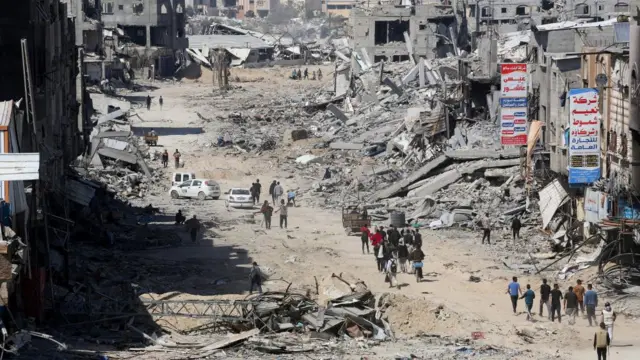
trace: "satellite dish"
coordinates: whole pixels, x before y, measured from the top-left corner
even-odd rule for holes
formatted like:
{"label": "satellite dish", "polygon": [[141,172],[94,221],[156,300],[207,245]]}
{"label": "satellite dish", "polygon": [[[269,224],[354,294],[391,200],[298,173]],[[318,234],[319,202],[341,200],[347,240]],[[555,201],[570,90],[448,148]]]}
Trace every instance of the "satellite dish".
{"label": "satellite dish", "polygon": [[606,74],[602,73],[601,73],[597,75],[595,79],[596,85],[600,88],[605,87],[608,81]]}

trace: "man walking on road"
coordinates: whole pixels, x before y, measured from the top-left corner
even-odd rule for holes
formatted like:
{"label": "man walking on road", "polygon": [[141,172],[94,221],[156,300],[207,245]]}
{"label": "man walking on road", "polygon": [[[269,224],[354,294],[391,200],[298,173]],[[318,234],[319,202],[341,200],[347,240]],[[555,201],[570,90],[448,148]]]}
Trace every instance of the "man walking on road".
{"label": "man walking on road", "polygon": [[519,234],[521,227],[522,227],[521,222],[518,216],[514,216],[514,217],[511,224],[512,233],[514,244],[516,241],[516,237],[519,242],[520,238]]}
{"label": "man walking on road", "polygon": [[558,322],[561,323],[561,309],[562,311],[561,300],[564,298],[558,284],[554,284],[554,288],[551,292],[551,317],[552,323],[555,319],[555,317],[557,314]]}
{"label": "man walking on road", "polygon": [[253,199],[254,205],[260,202],[261,183],[260,185],[259,180],[260,179],[257,179],[255,183],[252,184],[251,190],[251,194]]}
{"label": "man walking on road", "polygon": [[175,167],[176,169],[179,168],[181,153],[176,149],[173,155],[175,162]]}
{"label": "man walking on road", "polygon": [[590,326],[592,326],[592,321],[597,324],[596,313],[595,313],[598,302],[597,292],[593,288],[592,284],[588,284],[587,288],[588,288],[584,295],[584,304],[586,308],[587,318]]}
{"label": "man walking on road", "polygon": [[[280,184],[278,181],[274,188],[273,193],[274,200],[274,204],[281,198],[284,192],[283,188]],[[284,203],[284,200],[283,201]]]}
{"label": "man walking on road", "polygon": [[581,312],[583,316],[585,312],[584,303],[584,299],[585,289],[582,285],[582,280],[577,280],[577,285],[575,286],[573,290],[577,297],[577,300],[580,312]]}
{"label": "man walking on road", "polygon": [[272,198],[272,200],[275,207],[276,204],[276,199],[274,194],[274,190],[277,184],[275,179],[270,185],[269,188],[269,194]]}
{"label": "man walking on road", "polygon": [[602,321],[605,325],[611,341],[613,340],[613,331],[614,323],[616,319],[617,315],[616,314],[613,310],[609,302],[605,302],[605,307],[602,311]]}
{"label": "man walking on road", "polygon": [[489,217],[489,213],[486,213],[484,217],[483,217],[481,221],[481,225],[483,230],[482,245],[485,241],[485,237],[487,240],[487,244],[491,245],[490,244],[491,223]]}
{"label": "man walking on road", "polygon": [[525,298],[525,304],[527,311],[527,320],[533,320],[532,313],[531,313],[533,305],[533,302],[535,298],[535,293],[531,288],[530,284],[526,284],[527,291],[519,298],[521,299]]}
{"label": "man walking on road", "polygon": [[368,255],[370,253],[369,248],[369,241],[370,231],[367,225],[363,225],[360,230],[361,230],[362,254],[363,253],[364,255],[365,247],[366,245],[367,253]]}
{"label": "man walking on road", "polygon": [[575,324],[576,316],[578,312],[578,298],[574,291],[573,287],[569,287],[567,292],[564,296],[564,307],[566,315],[569,317],[569,324],[571,325]]}
{"label": "man walking on road", "polygon": [[163,104],[163,98],[161,95],[159,98],[159,105],[162,112]]}
{"label": "man walking on road", "polygon": [[261,285],[262,281],[262,273],[257,263],[258,262],[253,262],[249,277],[250,277],[250,294],[254,293],[253,292],[254,287],[256,287],[258,291],[258,293],[262,294],[262,289]]}
{"label": "man walking on road", "polygon": [[522,291],[518,282],[517,276],[512,278],[512,282],[508,284],[507,292],[510,296],[514,315],[515,313],[516,315],[518,296],[522,295]]}
{"label": "man walking on road", "polygon": [[146,102],[147,110],[150,110],[151,102],[151,98],[149,94],[148,95],[146,99]]}
{"label": "man walking on road", "polygon": [[594,336],[594,344],[593,342],[594,349],[597,352],[598,360],[607,360],[607,350],[610,345],[611,341],[610,337],[606,329],[606,325],[601,321],[600,327],[596,332]]}
{"label": "man walking on road", "polygon": [[419,229],[416,228],[414,231],[414,247],[419,248],[421,248],[423,244],[422,241],[422,235],[419,233]]}
{"label": "man walking on road", "polygon": [[547,284],[547,279],[542,279],[543,283],[540,288],[540,299],[539,314],[542,318],[543,314],[543,305],[545,305],[547,310],[549,320],[550,319],[551,319],[550,296],[551,291],[551,287]]}
{"label": "man walking on road", "polygon": [[280,212],[280,228],[283,228],[283,223],[286,230],[287,226],[288,208],[283,198],[281,201],[280,199],[280,204],[278,210],[276,210],[276,212]]}
{"label": "man walking on road", "polygon": [[169,156],[168,151],[165,149],[162,155],[162,163],[164,168],[167,168],[168,164],[168,160]]}
{"label": "man walking on road", "polygon": [[197,238],[198,232],[200,228],[200,223],[197,219],[195,214],[191,219],[187,220],[185,224],[189,230],[190,232],[190,236],[193,243],[197,243]]}
{"label": "man walking on road", "polygon": [[265,200],[260,210],[264,217],[265,226],[266,230],[271,228],[271,220],[273,211],[273,207],[269,204],[268,200]]}

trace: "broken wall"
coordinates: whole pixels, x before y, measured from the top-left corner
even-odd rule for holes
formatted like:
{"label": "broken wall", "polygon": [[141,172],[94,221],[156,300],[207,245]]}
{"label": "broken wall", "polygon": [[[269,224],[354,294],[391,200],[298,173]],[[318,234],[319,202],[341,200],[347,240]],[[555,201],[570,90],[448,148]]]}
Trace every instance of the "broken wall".
{"label": "broken wall", "polygon": [[442,36],[437,36],[438,25],[443,23],[447,26],[457,23],[452,7],[433,4],[415,5],[415,10],[408,7],[398,7],[387,5],[367,9],[357,8],[352,9],[350,18],[353,34],[353,49],[365,48],[375,63],[385,57],[390,61],[403,61],[409,59],[409,52],[405,43],[403,34],[405,30],[409,35],[415,57],[435,58],[434,50],[442,40]]}

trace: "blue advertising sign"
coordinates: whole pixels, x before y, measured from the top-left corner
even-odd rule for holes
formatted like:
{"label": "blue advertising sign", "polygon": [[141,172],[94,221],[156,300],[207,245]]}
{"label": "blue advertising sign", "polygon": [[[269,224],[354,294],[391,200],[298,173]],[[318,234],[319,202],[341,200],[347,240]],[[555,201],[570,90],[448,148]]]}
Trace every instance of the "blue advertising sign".
{"label": "blue advertising sign", "polygon": [[569,104],[569,136],[567,145],[569,148],[569,159],[568,163],[569,179],[569,184],[575,186],[590,184],[596,182],[601,177],[600,156],[600,129],[601,117],[599,107],[599,92],[595,89],[587,88],[570,90],[568,94]]}
{"label": "blue advertising sign", "polygon": [[527,106],[527,98],[501,98],[500,101],[500,107],[517,108],[526,108]]}

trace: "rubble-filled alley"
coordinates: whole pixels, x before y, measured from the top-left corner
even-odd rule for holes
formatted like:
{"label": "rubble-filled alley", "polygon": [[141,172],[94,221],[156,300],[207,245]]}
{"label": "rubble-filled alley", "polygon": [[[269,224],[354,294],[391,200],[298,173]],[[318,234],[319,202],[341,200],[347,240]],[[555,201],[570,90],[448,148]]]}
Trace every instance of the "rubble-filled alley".
{"label": "rubble-filled alley", "polygon": [[[632,82],[640,31],[630,19],[628,6],[606,2],[577,5],[575,14],[559,2],[540,5],[421,2],[358,4],[336,2],[219,2],[215,7],[192,1],[47,1],[16,6],[5,20],[23,24],[2,33],[5,85],[0,103],[2,246],[0,329],[3,333],[0,358],[49,359],[301,359],[582,359],[593,354],[600,333],[583,312],[571,317],[573,287],[581,300],[578,283],[597,291],[597,304],[583,302],[608,329],[610,359],[635,359],[640,343],[634,332],[640,312],[637,252],[640,246],[640,202],[636,193],[638,104]],[[544,279],[562,292],[569,306],[551,319],[540,288]]]}

